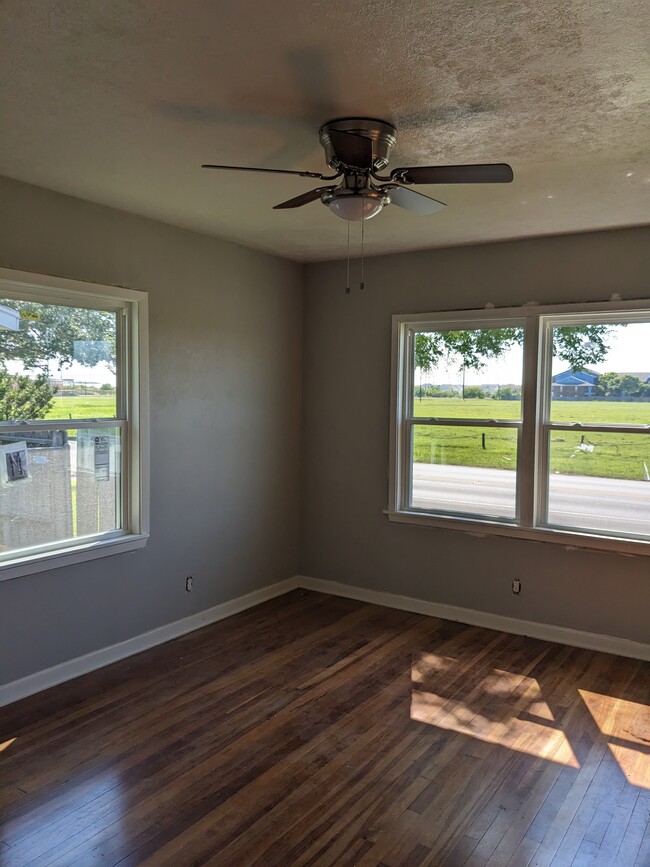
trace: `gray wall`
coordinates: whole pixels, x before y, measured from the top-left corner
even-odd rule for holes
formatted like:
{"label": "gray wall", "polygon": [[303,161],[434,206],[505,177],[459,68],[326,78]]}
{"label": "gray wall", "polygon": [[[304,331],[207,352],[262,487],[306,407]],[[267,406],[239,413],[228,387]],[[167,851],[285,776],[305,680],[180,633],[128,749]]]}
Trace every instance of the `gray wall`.
{"label": "gray wall", "polygon": [[[550,303],[607,299],[615,291],[625,298],[650,297],[650,228],[448,249],[366,260],[365,291],[345,296],[345,262],[310,265],[307,270],[304,322],[302,574],[494,613],[644,641],[650,640],[650,558],[567,550],[559,545],[493,537],[480,539],[463,533],[390,523],[381,511],[387,506],[391,314],[512,304],[531,302]],[[513,597],[509,586],[514,575],[523,578],[522,596]]]}
{"label": "gray wall", "polygon": [[[146,549],[0,583],[0,682],[6,682],[128,638],[300,572],[305,574],[492,612],[647,641],[650,600],[650,559],[568,550],[555,545],[496,538],[479,539],[457,532],[390,524],[382,513],[387,501],[391,313],[474,306],[605,299],[615,290],[625,297],[650,296],[650,229],[643,229],[452,249],[367,260],[365,291],[344,295],[344,262],[300,266],[234,245],[0,178],[0,262],[2,266],[147,290],[150,298],[152,533]],[[179,443],[185,452],[206,457],[183,467],[173,460]],[[520,598],[509,594],[513,574],[525,581]],[[301,364],[304,376],[301,496]],[[193,594],[183,591],[187,573],[196,578]],[[301,332],[306,356],[301,360]]]}
{"label": "gray wall", "polygon": [[[262,253],[0,178],[0,262],[1,266],[147,290],[150,302],[151,441],[151,537],[146,549],[0,583],[0,682],[6,682],[135,635],[293,575],[298,571],[298,538],[302,267]],[[194,575],[194,592],[186,595],[184,585],[186,574]],[[177,450],[196,459],[176,461]]]}

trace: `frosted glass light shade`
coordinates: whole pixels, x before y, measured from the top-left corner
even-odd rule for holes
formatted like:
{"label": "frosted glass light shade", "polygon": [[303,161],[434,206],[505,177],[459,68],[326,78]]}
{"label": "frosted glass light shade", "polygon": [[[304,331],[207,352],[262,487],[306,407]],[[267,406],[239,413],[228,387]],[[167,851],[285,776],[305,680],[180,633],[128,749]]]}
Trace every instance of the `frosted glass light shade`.
{"label": "frosted glass light shade", "polygon": [[336,216],[349,221],[358,221],[370,219],[378,214],[382,210],[383,205],[382,201],[376,198],[367,197],[360,194],[358,195],[350,195],[334,198],[328,203],[328,207]]}

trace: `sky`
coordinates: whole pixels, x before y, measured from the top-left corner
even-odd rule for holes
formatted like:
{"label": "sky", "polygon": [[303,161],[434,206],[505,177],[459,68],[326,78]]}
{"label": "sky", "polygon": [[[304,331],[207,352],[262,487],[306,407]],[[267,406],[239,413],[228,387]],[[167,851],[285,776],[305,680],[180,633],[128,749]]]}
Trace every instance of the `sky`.
{"label": "sky", "polygon": [[[615,326],[609,342],[610,349],[604,362],[589,366],[598,372],[650,372],[650,323],[631,323],[624,326]],[[522,347],[514,347],[497,360],[489,361],[479,373],[468,369],[465,373],[465,385],[485,383],[496,385],[521,384],[522,364]],[[49,362],[49,375],[55,379],[70,379],[76,382],[98,385],[106,383],[115,385],[115,374],[103,363],[90,368],[77,363],[59,369],[57,362]],[[458,365],[440,365],[435,369],[421,375],[416,371],[415,383],[424,382],[462,384],[462,374]],[[567,363],[557,358],[553,361],[553,375],[567,368]],[[7,367],[10,373],[24,373],[21,363],[9,361]]]}
{"label": "sky", "polygon": [[[107,383],[115,386],[116,378],[115,373],[109,370],[104,362],[93,367],[87,367],[76,362],[71,365],[65,366],[60,369],[57,362],[50,362],[48,366],[48,375],[54,379],[74,380],[77,384],[100,385]],[[7,369],[11,374],[22,373],[33,375],[35,371],[26,371],[20,362],[10,360],[5,362]]]}
{"label": "sky", "polygon": [[[601,363],[588,366],[598,372],[650,372],[650,323],[632,323],[624,326],[614,326],[615,330],[608,341],[610,348],[606,359]],[[479,372],[467,370],[465,374],[465,384],[492,384],[496,385],[521,384],[522,376],[522,347],[514,347],[497,360],[487,362],[485,367]],[[458,366],[441,366],[427,373],[422,374],[421,382],[460,384],[463,377]],[[556,358],[553,362],[553,375],[567,369],[568,363]],[[420,380],[419,370],[415,377],[416,387]]]}
{"label": "sky", "polygon": [[[10,374],[21,374],[32,377],[46,369],[50,378],[57,380],[63,379],[72,380],[76,383],[100,386],[107,383],[114,386],[116,382],[116,376],[104,362],[95,365],[91,367],[75,362],[61,367],[55,359],[36,369],[26,369],[20,360],[0,358],[0,363],[4,364]],[[37,322],[44,314],[38,311],[52,310],[56,311],[63,309],[35,303],[30,304],[31,317],[21,314],[21,319],[31,318]],[[90,346],[93,342],[106,348],[107,342],[95,340],[73,340],[73,354],[82,352],[84,346]],[[113,313],[112,321],[105,324],[106,341],[109,339],[109,330],[114,332],[115,326]],[[83,313],[79,308],[71,308],[72,312]],[[59,318],[63,318],[62,314],[58,313]],[[45,325],[50,330],[52,325]],[[21,331],[23,324],[30,324],[21,322]],[[8,309],[0,304],[3,309]]]}

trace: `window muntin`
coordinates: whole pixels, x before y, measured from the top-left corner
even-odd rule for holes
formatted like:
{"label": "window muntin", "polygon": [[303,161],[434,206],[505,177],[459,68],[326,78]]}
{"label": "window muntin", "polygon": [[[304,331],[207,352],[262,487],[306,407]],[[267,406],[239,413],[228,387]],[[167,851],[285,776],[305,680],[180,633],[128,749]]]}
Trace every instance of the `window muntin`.
{"label": "window muntin", "polygon": [[[0,579],[48,568],[48,558],[68,555],[67,563],[138,547],[146,541],[148,506],[146,374],[146,295],[133,291],[0,270],[0,308],[19,313],[18,330],[0,330],[0,404]],[[38,378],[33,400],[14,400],[16,392],[24,397]],[[13,381],[13,399],[2,401]]]}
{"label": "window muntin", "polygon": [[[473,525],[491,532],[582,543],[591,546],[648,552],[646,544],[650,539],[650,356],[650,302],[624,302],[615,304],[567,305],[563,307],[518,309],[443,314],[439,316],[394,317],[396,381],[393,390],[394,419],[390,514],[393,519],[453,525],[470,529]],[[453,401],[439,395],[427,404],[427,382],[418,368],[414,342],[417,334],[515,327],[522,327],[521,352],[525,363],[522,376],[522,397],[514,412],[500,412],[496,418],[484,410],[452,411]],[[443,452],[443,434],[458,436],[462,424],[481,434],[517,433],[516,483],[508,483],[516,508],[495,508],[498,498],[477,492],[490,487],[483,458],[466,452],[462,463],[450,452]],[[555,387],[561,367],[568,367],[567,358],[584,362],[581,370],[592,370],[592,394],[580,400],[560,398]],[[622,385],[615,377],[605,377],[599,390],[597,379],[613,367],[620,373],[635,373],[633,399],[602,392]],[[456,466],[475,476],[475,497],[468,497],[459,476],[456,495],[433,482],[436,472],[448,487]],[[489,399],[481,407],[492,407],[496,401]],[[624,388],[631,381],[622,377]],[[588,496],[582,489],[591,486]]]}

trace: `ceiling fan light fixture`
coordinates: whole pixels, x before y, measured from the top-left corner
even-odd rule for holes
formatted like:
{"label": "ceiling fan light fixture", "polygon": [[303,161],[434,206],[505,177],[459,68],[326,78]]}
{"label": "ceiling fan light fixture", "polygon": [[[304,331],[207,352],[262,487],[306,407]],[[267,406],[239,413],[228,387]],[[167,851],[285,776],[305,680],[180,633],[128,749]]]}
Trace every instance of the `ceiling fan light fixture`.
{"label": "ceiling fan light fixture", "polygon": [[332,213],[345,220],[352,221],[360,221],[369,219],[377,215],[383,209],[383,203],[379,201],[368,199],[362,196],[353,196],[355,197],[336,198],[329,202],[328,206]]}
{"label": "ceiling fan light fixture", "polygon": [[375,190],[360,190],[340,189],[332,192],[325,192],[321,198],[323,204],[327,205],[332,213],[343,220],[358,222],[368,220],[380,213],[384,206],[390,203],[390,197]]}

